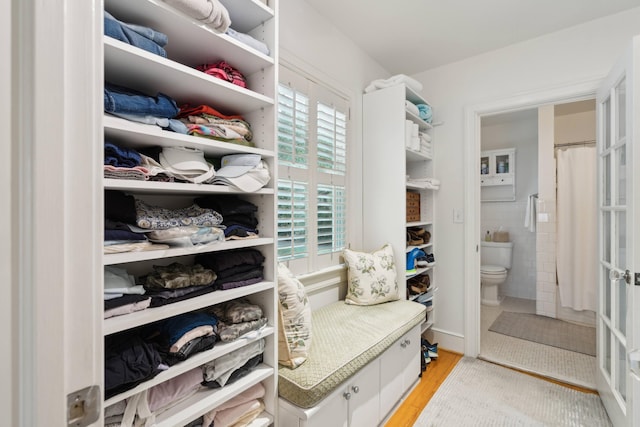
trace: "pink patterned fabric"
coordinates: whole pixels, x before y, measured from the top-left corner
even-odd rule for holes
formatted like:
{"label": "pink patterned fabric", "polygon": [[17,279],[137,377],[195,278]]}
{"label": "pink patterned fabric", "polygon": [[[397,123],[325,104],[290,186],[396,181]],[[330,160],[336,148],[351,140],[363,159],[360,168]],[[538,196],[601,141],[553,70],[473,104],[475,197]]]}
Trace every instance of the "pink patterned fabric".
{"label": "pink patterned fabric", "polygon": [[237,70],[224,61],[220,61],[212,64],[205,64],[197,66],[196,69],[205,73],[229,82],[244,88],[248,87],[247,86],[245,77]]}

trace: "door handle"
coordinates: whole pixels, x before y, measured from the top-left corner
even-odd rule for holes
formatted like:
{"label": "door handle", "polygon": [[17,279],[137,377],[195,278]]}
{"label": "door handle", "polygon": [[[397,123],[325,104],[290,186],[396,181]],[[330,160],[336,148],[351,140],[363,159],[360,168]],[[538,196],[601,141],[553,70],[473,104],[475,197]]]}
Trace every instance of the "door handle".
{"label": "door handle", "polygon": [[628,269],[624,271],[618,269],[612,268],[611,268],[609,272],[609,279],[612,281],[616,281],[622,279],[628,284],[631,284],[632,276],[632,274]]}

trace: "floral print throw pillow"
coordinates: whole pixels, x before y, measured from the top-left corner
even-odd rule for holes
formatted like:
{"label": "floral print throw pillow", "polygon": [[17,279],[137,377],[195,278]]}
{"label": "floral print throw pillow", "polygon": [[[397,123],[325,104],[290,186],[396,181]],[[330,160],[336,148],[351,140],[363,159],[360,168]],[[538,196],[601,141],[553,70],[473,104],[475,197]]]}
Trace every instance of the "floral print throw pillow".
{"label": "floral print throw pillow", "polygon": [[279,363],[290,368],[296,368],[306,361],[311,344],[311,308],[304,287],[300,282],[284,264],[278,263],[278,294],[279,300],[278,355]]}
{"label": "floral print throw pillow", "polygon": [[399,299],[396,271],[393,250],[390,245],[386,244],[380,249],[372,253],[359,252],[348,249],[343,250],[343,255],[348,268],[348,288],[345,300],[346,304],[361,305],[373,305]]}

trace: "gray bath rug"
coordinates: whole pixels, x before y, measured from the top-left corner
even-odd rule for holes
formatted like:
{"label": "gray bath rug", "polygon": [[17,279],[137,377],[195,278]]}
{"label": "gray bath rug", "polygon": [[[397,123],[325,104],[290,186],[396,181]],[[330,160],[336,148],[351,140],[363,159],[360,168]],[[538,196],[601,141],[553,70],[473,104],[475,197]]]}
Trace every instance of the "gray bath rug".
{"label": "gray bath rug", "polygon": [[596,357],[596,332],[595,328],[574,324],[560,320],[528,313],[519,313],[503,311],[489,328],[490,331],[530,341],[592,356]]}
{"label": "gray bath rug", "polygon": [[612,426],[598,395],[581,392],[499,366],[473,358],[463,357],[442,384],[422,412],[414,425],[419,427],[462,426],[565,426],[569,427],[586,426]]}

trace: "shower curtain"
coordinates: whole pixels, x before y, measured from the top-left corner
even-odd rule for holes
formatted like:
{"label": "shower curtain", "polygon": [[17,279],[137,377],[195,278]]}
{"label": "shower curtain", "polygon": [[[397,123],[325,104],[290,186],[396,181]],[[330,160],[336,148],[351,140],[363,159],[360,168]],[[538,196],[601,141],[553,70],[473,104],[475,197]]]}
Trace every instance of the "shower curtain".
{"label": "shower curtain", "polygon": [[597,214],[596,147],[579,146],[560,149],[556,150],[557,166],[557,274],[561,305],[578,311],[587,310],[597,311]]}

